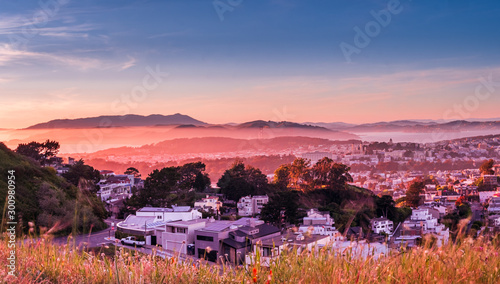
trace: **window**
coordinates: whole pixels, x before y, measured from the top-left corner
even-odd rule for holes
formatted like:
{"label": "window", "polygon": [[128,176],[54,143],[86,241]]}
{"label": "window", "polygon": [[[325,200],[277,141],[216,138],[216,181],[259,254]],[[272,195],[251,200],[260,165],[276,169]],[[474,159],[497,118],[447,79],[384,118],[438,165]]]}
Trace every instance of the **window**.
{"label": "window", "polygon": [[159,219],[162,219],[162,215],[157,215],[158,220]]}
{"label": "window", "polygon": [[272,255],[272,248],[267,247],[263,247],[262,250],[262,256],[265,257],[271,257]]}
{"label": "window", "polygon": [[176,229],[177,233],[181,233],[185,234],[186,232],[186,228],[178,228]]}
{"label": "window", "polygon": [[214,242],[213,241],[213,237],[200,235],[197,235],[197,240],[204,241]]}

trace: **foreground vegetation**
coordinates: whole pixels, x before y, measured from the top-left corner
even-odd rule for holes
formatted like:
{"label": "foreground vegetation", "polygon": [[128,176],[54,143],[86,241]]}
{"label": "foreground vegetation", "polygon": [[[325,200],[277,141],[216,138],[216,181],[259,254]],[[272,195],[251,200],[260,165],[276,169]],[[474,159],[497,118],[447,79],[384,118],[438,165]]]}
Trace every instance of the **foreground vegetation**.
{"label": "foreground vegetation", "polygon": [[[113,258],[103,252],[73,250],[69,245],[60,247],[42,239],[31,244],[22,245],[17,248],[17,259],[16,276],[9,276],[5,269],[0,270],[0,278],[3,283],[382,283],[500,283],[500,264],[499,247],[481,238],[475,239],[464,239],[455,244],[439,248],[421,247],[405,252],[395,252],[387,256],[375,255],[364,258],[353,255],[349,249],[335,253],[325,250],[313,254],[305,253],[298,255],[294,253],[284,254],[279,261],[273,262],[270,268],[262,267],[258,264],[244,268],[221,267],[207,264],[196,260],[185,262],[174,259],[163,259],[149,255],[131,254],[129,250],[117,249]],[[0,241],[0,265],[5,268],[8,255],[7,241]]]}
{"label": "foreground vegetation", "polygon": [[[41,166],[39,161],[12,151],[0,142],[0,209],[2,213],[1,222],[1,230],[5,229],[8,191],[9,187],[13,189],[15,200],[15,213],[18,226],[17,230],[26,233],[30,230],[38,229],[42,232],[49,229],[53,232],[64,235],[74,232],[86,233],[90,231],[97,231],[107,227],[103,221],[108,215],[102,202],[94,193],[88,190],[83,186],[78,186],[59,176],[54,168]],[[9,183],[9,172],[12,172],[13,184]],[[36,227],[31,224],[36,223]]]}

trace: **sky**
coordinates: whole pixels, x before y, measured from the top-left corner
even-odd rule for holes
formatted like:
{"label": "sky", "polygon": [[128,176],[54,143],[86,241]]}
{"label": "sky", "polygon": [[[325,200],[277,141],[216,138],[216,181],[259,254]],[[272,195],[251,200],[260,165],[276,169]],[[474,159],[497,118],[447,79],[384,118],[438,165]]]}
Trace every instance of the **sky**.
{"label": "sky", "polygon": [[359,123],[405,119],[458,119],[499,117],[500,95],[500,1],[432,0],[366,0],[362,1],[308,0],[144,0],[74,1],[70,0],[8,1],[0,0],[0,128],[21,128],[54,119],[89,117],[103,115],[139,114],[144,115],[181,113],[209,123],[243,122],[260,119],[264,120],[306,122],[342,122]]}

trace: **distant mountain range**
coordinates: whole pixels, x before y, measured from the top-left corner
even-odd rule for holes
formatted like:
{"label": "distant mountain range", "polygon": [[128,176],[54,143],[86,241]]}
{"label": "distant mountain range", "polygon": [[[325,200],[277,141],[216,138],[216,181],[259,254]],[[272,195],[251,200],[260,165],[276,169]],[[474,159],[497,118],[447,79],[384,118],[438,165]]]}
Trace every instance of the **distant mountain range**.
{"label": "distant mountain range", "polygon": [[125,127],[148,126],[182,125],[193,125],[197,126],[206,125],[207,123],[197,120],[189,116],[177,113],[172,115],[160,115],[156,114],[147,116],[135,115],[131,114],[122,116],[104,116],[84,118],[74,119],[59,119],[34,125],[25,129],[65,129],[69,128],[73,129],[80,128],[95,128],[99,127],[103,128],[114,127]]}
{"label": "distant mountain range", "polygon": [[[137,115],[111,116],[104,116],[74,119],[60,119],[34,125],[27,128],[31,130],[38,129],[70,129],[93,128],[134,127],[153,127],[172,126],[177,129],[214,130],[241,130],[245,129],[249,130],[296,131],[311,131],[321,133],[351,132],[352,133],[375,132],[408,132],[412,133],[476,131],[495,130],[500,129],[500,120],[492,121],[487,121],[479,119],[450,121],[416,120],[399,120],[387,122],[381,122],[362,124],[352,124],[341,122],[334,122],[330,123],[320,122],[315,123],[313,122],[299,123],[284,121],[280,122],[259,120],[242,123],[214,124],[210,124],[193,118],[187,115],[177,113],[172,115],[158,115],[158,114],[146,116]],[[290,135],[295,136],[293,133],[286,133],[286,136]],[[351,139],[357,137],[341,137]]]}
{"label": "distant mountain range", "polygon": [[[211,124],[195,119],[187,115],[178,113],[170,115],[161,115],[157,114],[145,116],[139,115],[105,116],[71,119],[59,119],[31,126],[25,129],[31,130],[40,129],[72,129],[95,128],[138,127],[151,127],[156,128],[173,127],[172,138],[204,136],[224,136],[236,138],[245,138],[237,134],[244,130],[249,131],[257,135],[267,135],[266,138],[281,136],[306,136],[340,140],[355,139],[359,138],[356,134],[366,133],[387,132],[414,133],[449,132],[455,132],[500,130],[500,120],[494,121],[484,121],[480,119],[474,119],[474,121],[458,120],[454,121],[412,120],[398,120],[387,122],[382,122],[359,124],[353,124],[341,122],[312,122],[300,123],[285,121],[280,122],[259,120],[241,123]],[[177,136],[173,134],[193,130],[200,135]],[[237,136],[229,135],[230,132]]]}
{"label": "distant mountain range", "polygon": [[500,121],[473,121],[473,122],[462,120],[453,121],[444,123],[424,122],[426,123],[410,121],[385,122],[369,124],[364,124],[342,129],[345,131],[357,133],[362,132],[408,132],[413,133],[448,132],[456,132],[486,130],[496,130],[500,129]]}

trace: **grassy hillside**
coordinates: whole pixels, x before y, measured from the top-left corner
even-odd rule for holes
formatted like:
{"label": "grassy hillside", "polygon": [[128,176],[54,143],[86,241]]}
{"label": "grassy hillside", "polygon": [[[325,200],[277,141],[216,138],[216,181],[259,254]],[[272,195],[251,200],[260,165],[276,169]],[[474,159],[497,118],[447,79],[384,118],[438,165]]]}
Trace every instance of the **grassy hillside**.
{"label": "grassy hillside", "polygon": [[301,194],[299,204],[304,208],[318,208],[322,211],[329,211],[335,221],[335,225],[340,232],[344,232],[346,228],[360,226],[366,234],[370,229],[370,219],[385,215],[396,224],[406,219],[411,213],[411,209],[407,207],[401,208],[395,208],[394,204],[390,204],[384,203],[384,199],[379,197],[369,190],[348,184],[343,189],[330,189],[328,188],[318,189]]}
{"label": "grassy hillside", "polygon": [[62,234],[76,230],[80,232],[88,232],[92,226],[94,230],[102,229],[106,226],[101,219],[106,217],[106,212],[102,203],[93,195],[87,192],[83,192],[56,174],[55,169],[48,167],[41,167],[35,162],[10,150],[4,144],[0,143],[0,202],[3,213],[8,191],[8,182],[9,171],[13,170],[15,178],[15,207],[16,218],[19,224],[19,230],[26,232],[30,229],[29,222],[34,222],[31,226],[35,230],[45,229]]}
{"label": "grassy hillside", "polygon": [[[500,283],[500,256],[498,252],[499,246],[479,238],[477,240],[467,239],[440,248],[422,247],[405,252],[395,252],[388,255],[370,255],[362,258],[348,248],[342,251],[324,247],[320,252],[311,253],[305,252],[298,255],[296,252],[284,253],[279,260],[273,261],[270,268],[260,266],[258,262],[246,268],[237,268],[213,266],[199,260],[179,261],[175,258],[163,259],[149,255],[134,255],[123,249],[116,250],[114,256],[110,257],[103,252],[109,249],[103,247],[101,252],[95,253],[91,251],[78,253],[67,246],[55,246],[47,241],[39,241],[29,245],[21,245],[17,250],[16,276],[9,276],[5,269],[0,270],[0,280],[4,283],[160,283],[338,283]],[[8,254],[7,241],[0,241],[0,266],[6,267]]]}

